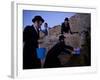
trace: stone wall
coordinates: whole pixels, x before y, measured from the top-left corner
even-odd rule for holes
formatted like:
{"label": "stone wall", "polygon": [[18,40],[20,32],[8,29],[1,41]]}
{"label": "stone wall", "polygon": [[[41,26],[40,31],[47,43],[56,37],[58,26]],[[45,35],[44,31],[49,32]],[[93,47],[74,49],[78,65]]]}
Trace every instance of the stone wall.
{"label": "stone wall", "polygon": [[[76,14],[69,19],[70,25],[72,32],[80,32],[77,34],[72,34],[74,35],[68,34],[64,34],[66,38],[65,39],[66,44],[69,45],[73,46],[74,48],[79,47],[81,47],[81,44],[84,40],[82,42],[83,36],[81,35],[82,31],[87,30],[85,29],[90,28],[91,24],[90,26],[90,19],[91,21],[90,16],[92,15],[88,14],[84,13],[85,14],[81,13],[78,13]],[[49,29],[49,35],[41,39],[42,41],[43,42],[39,45],[42,47],[45,47],[49,50],[52,46],[58,42],[61,31],[61,25],[57,24],[59,25],[54,26],[53,28]],[[45,34],[41,32],[40,31],[40,35],[42,36]]]}

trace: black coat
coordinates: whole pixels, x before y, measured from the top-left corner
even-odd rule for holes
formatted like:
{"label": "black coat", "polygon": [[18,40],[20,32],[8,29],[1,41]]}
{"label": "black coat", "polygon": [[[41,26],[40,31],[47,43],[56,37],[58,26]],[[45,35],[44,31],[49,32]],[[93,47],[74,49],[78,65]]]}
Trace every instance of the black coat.
{"label": "black coat", "polygon": [[71,31],[69,23],[67,23],[66,27],[64,23],[62,23],[61,28],[61,34],[65,33],[69,33],[70,32],[71,34]]}
{"label": "black coat", "polygon": [[36,68],[40,68],[41,67],[41,63],[39,59],[37,58],[36,49],[37,47],[38,49],[38,43],[39,35],[36,31],[33,25],[31,26],[26,26],[23,32],[23,69],[29,69]]}
{"label": "black coat", "polygon": [[65,52],[69,54],[71,54],[67,49],[73,50],[73,47],[67,45],[66,46],[64,42],[59,42],[53,46],[48,52],[46,58],[44,66],[44,68],[54,68],[59,67],[63,67],[65,66],[61,65],[61,63],[58,57],[61,53],[61,52]]}

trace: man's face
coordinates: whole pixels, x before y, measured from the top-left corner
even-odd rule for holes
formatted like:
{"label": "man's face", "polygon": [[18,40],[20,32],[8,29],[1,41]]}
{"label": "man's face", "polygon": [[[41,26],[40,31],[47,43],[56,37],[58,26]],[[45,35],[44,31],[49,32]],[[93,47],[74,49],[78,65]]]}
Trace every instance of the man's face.
{"label": "man's face", "polygon": [[34,23],[37,28],[39,29],[41,27],[42,23],[42,21],[35,21],[35,23]]}
{"label": "man's face", "polygon": [[64,21],[65,25],[67,25],[68,21]]}

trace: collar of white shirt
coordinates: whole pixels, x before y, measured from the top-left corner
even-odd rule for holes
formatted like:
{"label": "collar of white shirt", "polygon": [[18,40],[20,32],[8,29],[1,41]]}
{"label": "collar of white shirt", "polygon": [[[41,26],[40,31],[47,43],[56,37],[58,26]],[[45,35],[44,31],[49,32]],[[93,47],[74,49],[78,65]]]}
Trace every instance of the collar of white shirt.
{"label": "collar of white shirt", "polygon": [[38,31],[36,27],[35,26],[34,24],[33,26],[35,29],[38,34]]}

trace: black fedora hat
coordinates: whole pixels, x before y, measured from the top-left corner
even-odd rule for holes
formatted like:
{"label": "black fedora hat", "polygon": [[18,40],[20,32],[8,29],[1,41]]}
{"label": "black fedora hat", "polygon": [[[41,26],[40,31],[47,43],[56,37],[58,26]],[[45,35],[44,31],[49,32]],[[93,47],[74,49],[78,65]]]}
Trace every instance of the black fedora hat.
{"label": "black fedora hat", "polygon": [[65,21],[69,21],[69,20],[66,16]]}
{"label": "black fedora hat", "polygon": [[67,38],[63,35],[60,35],[59,38],[60,39],[64,39]]}
{"label": "black fedora hat", "polygon": [[35,16],[32,20],[33,24],[35,21],[40,21],[44,22],[44,20],[41,16],[37,15],[39,16]]}

